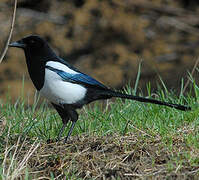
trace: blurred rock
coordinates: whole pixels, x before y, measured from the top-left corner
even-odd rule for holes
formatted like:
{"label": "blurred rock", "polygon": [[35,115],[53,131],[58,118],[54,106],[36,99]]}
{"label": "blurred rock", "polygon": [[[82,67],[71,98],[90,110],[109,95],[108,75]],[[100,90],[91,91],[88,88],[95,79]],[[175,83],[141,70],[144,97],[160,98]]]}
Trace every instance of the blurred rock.
{"label": "blurred rock", "polygon": [[[160,0],[155,0],[151,1],[147,0],[112,0],[108,1],[104,0],[59,0],[55,1],[39,0],[19,0],[18,5],[16,21],[13,37],[13,41],[21,38],[26,35],[37,34],[47,39],[51,45],[59,55],[80,69],[80,70],[93,76],[105,84],[114,88],[120,88],[130,82],[133,87],[139,63],[142,62],[142,70],[139,86],[144,93],[146,89],[146,85],[150,80],[153,90],[155,90],[159,81],[159,76],[161,76],[168,88],[180,90],[181,79],[187,77],[187,71],[191,70],[198,54],[197,46],[199,42],[198,37],[199,33],[198,28],[198,8],[197,4],[191,12],[184,6],[188,3],[184,1]],[[9,49],[6,57],[0,67],[0,85],[1,99],[5,99],[8,87],[13,101],[20,95],[23,74],[25,77],[25,93],[31,97],[35,91],[29,79],[26,67],[24,54],[20,49]],[[13,4],[8,0],[3,0],[0,5],[0,48],[3,49],[8,35],[12,12]],[[186,28],[168,23],[168,18],[172,18],[181,23],[185,24]],[[197,19],[193,22],[188,20],[193,18]],[[189,8],[192,5],[188,4]]]}

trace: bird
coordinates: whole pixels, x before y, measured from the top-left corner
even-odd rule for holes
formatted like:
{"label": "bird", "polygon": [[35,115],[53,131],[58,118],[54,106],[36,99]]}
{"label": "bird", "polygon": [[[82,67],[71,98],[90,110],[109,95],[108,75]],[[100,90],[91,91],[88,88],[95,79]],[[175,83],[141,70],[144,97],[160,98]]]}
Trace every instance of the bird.
{"label": "bird", "polygon": [[65,60],[58,56],[45,39],[42,38],[38,35],[28,35],[17,41],[10,43],[9,46],[12,47],[20,48],[24,50],[26,62],[30,78],[31,78],[32,82],[39,93],[51,103],[58,113],[62,120],[62,126],[59,132],[58,137],[59,141],[63,132],[69,121],[73,121],[67,135],[64,139],[64,143],[66,143],[70,136],[78,119],[78,114],[76,110],[81,108],[85,105],[97,100],[108,99],[115,97],[120,98],[133,100],[141,102],[150,103],[167,106],[173,108],[184,111],[191,110],[191,107],[183,105],[170,103],[161,101],[155,99],[132,95],[119,92],[108,87],[103,84],[92,77],[86,74],[81,72],[76,68],[70,64]]}

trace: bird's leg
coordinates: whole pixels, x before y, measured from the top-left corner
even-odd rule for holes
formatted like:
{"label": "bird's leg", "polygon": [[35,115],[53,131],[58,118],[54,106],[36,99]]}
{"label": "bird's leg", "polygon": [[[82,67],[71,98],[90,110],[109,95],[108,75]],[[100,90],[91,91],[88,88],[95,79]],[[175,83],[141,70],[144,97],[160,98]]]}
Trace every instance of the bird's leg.
{"label": "bird's leg", "polygon": [[69,118],[68,114],[65,113],[65,117],[63,117],[61,116],[63,124],[63,125],[60,130],[59,133],[57,141],[59,141],[61,138],[63,132],[68,122]]}
{"label": "bird's leg", "polygon": [[53,103],[52,104],[54,108],[55,108],[62,119],[63,124],[62,128],[61,128],[58,136],[57,141],[59,141],[65,128],[67,124],[69,119],[69,115],[67,110],[65,110],[63,106],[57,105]]}
{"label": "bird's leg", "polygon": [[68,123],[63,123],[63,125],[60,130],[59,133],[57,140],[58,141],[59,141],[65,128],[67,124]]}
{"label": "bird's leg", "polygon": [[65,138],[64,143],[66,143],[71,134],[76,122],[77,121],[73,121],[69,131],[66,137]]}
{"label": "bird's leg", "polygon": [[64,143],[66,143],[72,132],[76,122],[78,120],[78,116],[77,112],[73,109],[69,109],[71,110],[68,110],[68,114],[69,114],[71,118],[72,124],[68,133],[66,137],[65,138]]}

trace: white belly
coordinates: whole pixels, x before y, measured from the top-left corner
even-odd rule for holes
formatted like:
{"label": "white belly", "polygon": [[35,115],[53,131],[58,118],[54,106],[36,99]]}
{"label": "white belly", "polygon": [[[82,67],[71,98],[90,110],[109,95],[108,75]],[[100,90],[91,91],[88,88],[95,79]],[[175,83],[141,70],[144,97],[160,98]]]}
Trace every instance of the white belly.
{"label": "white belly", "polygon": [[77,102],[81,100],[85,97],[86,92],[86,88],[80,85],[68,82],[63,81],[60,76],[56,73],[48,69],[46,69],[45,72],[45,79],[43,88],[40,90],[40,94],[50,101],[56,104],[72,104]]}

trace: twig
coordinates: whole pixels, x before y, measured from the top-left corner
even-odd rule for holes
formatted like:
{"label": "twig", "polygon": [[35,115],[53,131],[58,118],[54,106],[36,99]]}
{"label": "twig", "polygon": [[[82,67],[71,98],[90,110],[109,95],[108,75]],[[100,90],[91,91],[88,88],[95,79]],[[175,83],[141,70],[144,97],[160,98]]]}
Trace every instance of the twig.
{"label": "twig", "polygon": [[164,16],[160,18],[159,19],[157,22],[157,24],[162,25],[169,25],[175,27],[175,28],[185,32],[193,34],[199,36],[199,30],[196,28],[180,20],[179,20],[176,18],[171,17],[167,16]]}
{"label": "twig", "polygon": [[181,16],[185,14],[187,15],[194,14],[190,11],[186,10],[182,8],[179,8],[166,5],[160,5],[154,4],[147,0],[136,0],[132,1],[130,0],[126,0],[125,3],[128,3],[129,7],[134,6],[132,7],[137,7],[146,9],[154,11],[161,13],[169,14],[170,15]]}
{"label": "twig", "polygon": [[8,39],[6,43],[5,47],[2,54],[0,58],[0,64],[2,62],[3,58],[4,58],[6,53],[8,49],[8,46],[10,42],[14,27],[15,20],[16,16],[17,2],[17,0],[15,0],[14,9],[13,14],[12,21],[9,34]]}
{"label": "twig", "polygon": [[178,54],[174,52],[175,53],[171,53],[160,55],[156,57],[155,58],[156,61],[159,62],[169,62],[174,61],[179,58],[179,55]]}
{"label": "twig", "polygon": [[62,17],[63,16],[58,16],[54,14],[41,12],[33,10],[26,8],[18,8],[17,14],[21,15],[22,16],[29,17],[27,18],[35,19],[41,21],[46,21],[51,22],[57,24],[62,24],[60,25],[66,24],[66,18]]}

